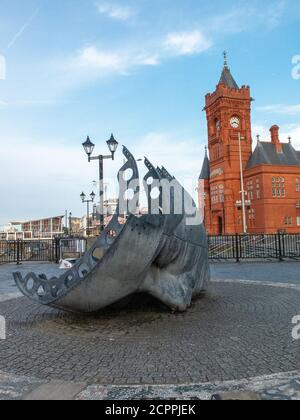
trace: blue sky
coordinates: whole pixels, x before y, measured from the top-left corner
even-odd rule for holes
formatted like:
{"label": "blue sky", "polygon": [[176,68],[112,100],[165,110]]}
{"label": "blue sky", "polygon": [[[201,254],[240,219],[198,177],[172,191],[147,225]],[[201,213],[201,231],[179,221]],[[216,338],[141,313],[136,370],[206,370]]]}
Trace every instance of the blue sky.
{"label": "blue sky", "polygon": [[[259,133],[266,139],[270,125],[276,123],[281,126],[283,141],[290,134],[300,148],[300,83],[293,59],[300,62],[299,30],[300,26],[300,10],[298,0],[247,1],[215,0],[208,1],[192,0],[1,0],[0,27],[0,62],[6,61],[6,78],[0,76],[0,186],[1,195],[0,225],[15,219],[19,220],[61,214],[67,209],[78,215],[85,213],[78,197],[82,190],[88,192],[93,189],[92,181],[97,177],[97,167],[86,162],[81,145],[88,133],[94,141],[98,152],[106,152],[105,142],[113,131],[120,142],[127,145],[138,158],[146,155],[156,163],[164,164],[192,189],[201,169],[204,146],[207,140],[205,116],[202,112],[205,94],[214,90],[222,69],[222,51],[228,51],[231,70],[238,83],[250,85],[255,102],[253,106],[253,138]],[[106,169],[110,195],[115,195],[115,174],[122,160],[120,153],[115,163],[107,162]]]}

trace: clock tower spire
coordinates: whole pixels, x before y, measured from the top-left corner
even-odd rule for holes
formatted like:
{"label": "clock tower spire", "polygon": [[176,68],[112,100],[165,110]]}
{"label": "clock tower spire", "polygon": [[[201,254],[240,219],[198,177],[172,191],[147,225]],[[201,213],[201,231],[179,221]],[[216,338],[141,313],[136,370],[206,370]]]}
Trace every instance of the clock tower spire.
{"label": "clock tower spire", "polygon": [[250,87],[245,85],[240,88],[233,76],[229,67],[227,53],[224,51],[224,65],[219,83],[216,88],[215,92],[206,95],[206,103],[205,110],[207,119],[208,133],[208,143],[210,162],[210,169],[211,211],[212,219],[210,223],[216,234],[233,234],[242,232],[242,224],[239,232],[235,225],[238,218],[238,211],[236,207],[236,202],[242,199],[239,192],[241,191],[239,135],[242,139],[242,161],[244,170],[252,152],[251,115],[251,105],[252,99],[250,93]]}

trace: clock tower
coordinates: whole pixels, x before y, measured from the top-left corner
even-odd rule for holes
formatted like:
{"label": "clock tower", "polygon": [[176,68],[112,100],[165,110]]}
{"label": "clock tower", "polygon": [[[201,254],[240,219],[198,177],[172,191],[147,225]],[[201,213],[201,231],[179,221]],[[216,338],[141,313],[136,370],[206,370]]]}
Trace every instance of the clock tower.
{"label": "clock tower", "polygon": [[240,155],[242,159],[242,166],[244,171],[252,152],[251,115],[251,104],[252,100],[249,86],[239,87],[233,77],[227,63],[227,54],[224,52],[224,66],[220,80],[214,93],[206,95],[206,102],[205,109],[208,127],[208,141],[210,173],[209,183],[210,195],[209,209],[205,210],[205,221],[208,231],[217,235],[242,233],[243,229],[240,210],[237,206],[237,202],[241,200],[241,174]]}

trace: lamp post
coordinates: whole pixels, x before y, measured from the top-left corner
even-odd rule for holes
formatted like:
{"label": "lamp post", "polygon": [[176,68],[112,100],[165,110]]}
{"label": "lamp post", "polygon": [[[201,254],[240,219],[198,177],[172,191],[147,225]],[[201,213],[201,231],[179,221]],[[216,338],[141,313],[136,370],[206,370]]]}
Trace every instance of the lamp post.
{"label": "lamp post", "polygon": [[89,238],[90,234],[90,203],[93,203],[95,199],[96,196],[94,192],[93,191],[90,195],[91,199],[86,199],[86,196],[84,192],[80,195],[82,202],[87,204],[87,235]]}
{"label": "lamp post", "polygon": [[241,184],[242,206],[243,226],[243,232],[246,236],[248,228],[247,226],[246,209],[245,191],[244,184],[243,164],[242,157],[242,151],[241,140],[245,140],[245,137],[243,137],[242,138],[241,133],[238,134],[239,146],[240,168]]}
{"label": "lamp post", "polygon": [[99,201],[100,207],[100,231],[104,230],[104,181],[103,183],[104,177],[104,160],[109,159],[114,160],[115,154],[117,150],[119,143],[117,142],[112,134],[110,139],[107,142],[108,147],[112,155],[100,155],[93,157],[92,156],[95,146],[91,141],[89,136],[84,144],[83,142],[83,147],[88,157],[88,162],[99,160],[99,193],[100,203]]}
{"label": "lamp post", "polygon": [[69,234],[71,237],[72,233],[72,212],[70,212],[69,215]]}

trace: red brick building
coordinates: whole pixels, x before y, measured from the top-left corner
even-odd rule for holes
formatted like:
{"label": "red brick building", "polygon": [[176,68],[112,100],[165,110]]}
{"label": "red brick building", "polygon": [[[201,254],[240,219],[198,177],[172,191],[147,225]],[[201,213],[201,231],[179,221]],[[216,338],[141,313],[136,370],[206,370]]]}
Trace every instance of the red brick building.
{"label": "red brick building", "polygon": [[[252,150],[251,107],[252,99],[249,86],[239,87],[233,77],[225,59],[224,68],[218,85],[214,93],[206,95],[206,103],[205,108],[208,127],[208,156],[207,149],[199,181],[203,185],[199,189],[201,196],[198,200],[202,201],[203,187],[204,182],[205,222],[209,234],[235,234],[244,232],[253,233],[276,233],[280,231],[291,233],[300,233],[300,152],[296,151],[291,143],[281,143],[279,132],[279,127],[275,125],[270,129],[270,141],[259,141],[254,151]],[[243,184],[245,206],[242,205],[243,201]],[[242,214],[245,207],[245,220]]]}

